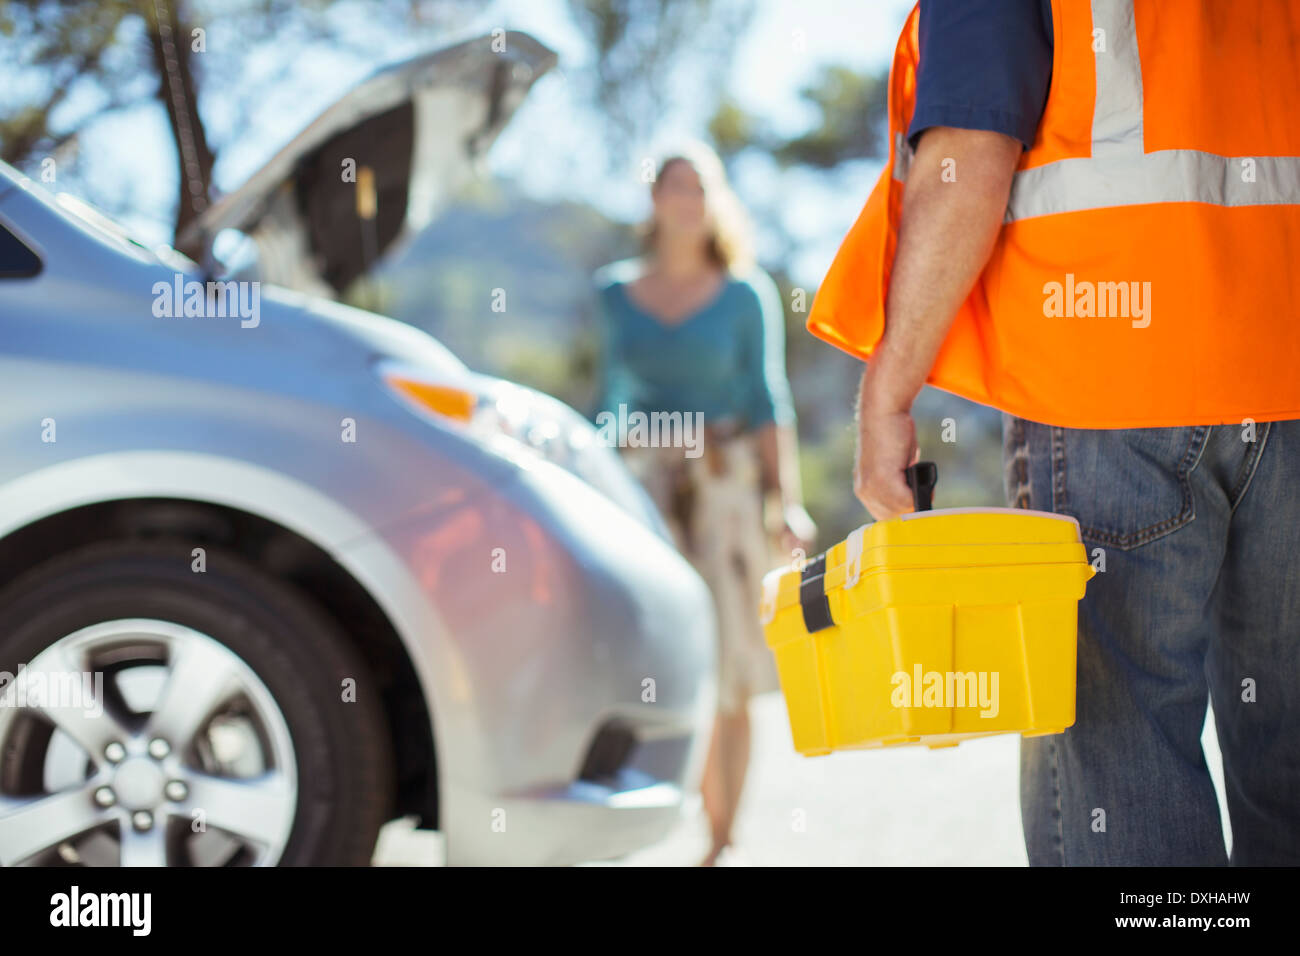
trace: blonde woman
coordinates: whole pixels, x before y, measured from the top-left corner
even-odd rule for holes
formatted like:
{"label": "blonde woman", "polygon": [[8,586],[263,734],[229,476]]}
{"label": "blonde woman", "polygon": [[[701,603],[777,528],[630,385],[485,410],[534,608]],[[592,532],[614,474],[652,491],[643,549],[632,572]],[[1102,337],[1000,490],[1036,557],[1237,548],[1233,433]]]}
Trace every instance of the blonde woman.
{"label": "blonde woman", "polygon": [[660,162],[651,191],[653,213],[646,227],[643,257],[609,265],[596,276],[605,332],[603,409],[618,416],[620,411],[700,413],[705,426],[702,455],[672,447],[624,449],[630,465],[651,492],[683,551],[710,586],[719,618],[719,712],[701,786],[713,842],[702,864],[712,866],[729,843],[749,761],[750,737],[747,702],[752,692],[774,688],[772,665],[757,615],[762,574],[781,560],[769,545],[778,540],[787,561],[792,548],[810,549],[816,530],[801,502],[792,401],[784,367],[783,309],[775,284],[749,257],[745,218],[715,153],[698,144],[667,156]]}

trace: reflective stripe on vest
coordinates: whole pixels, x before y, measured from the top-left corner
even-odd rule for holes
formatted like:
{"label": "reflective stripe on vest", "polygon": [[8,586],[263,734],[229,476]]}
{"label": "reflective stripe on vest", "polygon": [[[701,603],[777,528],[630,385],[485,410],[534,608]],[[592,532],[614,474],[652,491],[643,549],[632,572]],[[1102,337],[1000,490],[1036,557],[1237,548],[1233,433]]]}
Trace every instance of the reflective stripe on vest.
{"label": "reflective stripe on vest", "polygon": [[[1223,206],[1300,204],[1300,156],[1229,157],[1188,148],[1144,152],[1142,75],[1132,0],[1090,0],[1093,25],[1104,32],[1108,55],[1096,59],[1096,95],[1092,126],[1092,156],[1064,159],[1015,173],[1004,221],[1009,222],[1041,216],[1109,207],[1154,203],[1197,202]],[[1254,162],[1254,178],[1247,183],[1241,174],[1245,162]],[[902,163],[902,177],[896,167],[895,178],[905,179],[907,163]]]}

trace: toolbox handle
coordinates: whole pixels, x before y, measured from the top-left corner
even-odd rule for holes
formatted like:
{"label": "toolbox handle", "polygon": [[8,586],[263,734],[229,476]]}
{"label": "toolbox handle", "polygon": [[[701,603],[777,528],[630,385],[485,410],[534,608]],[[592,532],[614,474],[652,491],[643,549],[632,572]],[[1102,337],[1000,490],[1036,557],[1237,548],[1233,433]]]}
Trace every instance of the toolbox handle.
{"label": "toolbox handle", "polygon": [[825,551],[809,560],[801,572],[799,598],[806,631],[810,634],[833,627],[834,623],[825,586],[825,577],[827,556]]}
{"label": "toolbox handle", "polygon": [[934,462],[926,461],[920,461],[908,467],[905,471],[906,482],[913,493],[915,511],[919,512],[931,510],[933,493],[938,477],[937,466]]}

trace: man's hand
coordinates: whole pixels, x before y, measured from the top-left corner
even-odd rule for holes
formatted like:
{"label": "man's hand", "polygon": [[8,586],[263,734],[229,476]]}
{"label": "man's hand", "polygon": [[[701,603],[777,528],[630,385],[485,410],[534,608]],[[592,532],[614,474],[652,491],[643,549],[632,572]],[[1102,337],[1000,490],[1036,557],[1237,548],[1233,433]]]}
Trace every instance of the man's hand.
{"label": "man's hand", "polygon": [[919,459],[919,452],[914,425],[909,406],[891,400],[876,387],[869,368],[864,371],[859,394],[857,418],[858,442],[854,473],[854,487],[856,495],[876,520],[883,520],[913,510],[913,497],[904,477],[904,470]]}

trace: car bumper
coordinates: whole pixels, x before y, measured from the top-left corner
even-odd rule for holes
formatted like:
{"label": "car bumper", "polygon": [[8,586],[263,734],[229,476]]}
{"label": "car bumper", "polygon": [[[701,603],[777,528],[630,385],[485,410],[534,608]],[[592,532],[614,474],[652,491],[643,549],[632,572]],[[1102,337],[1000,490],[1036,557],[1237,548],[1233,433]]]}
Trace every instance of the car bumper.
{"label": "car bumper", "polygon": [[564,864],[621,856],[665,837],[693,804],[716,705],[716,642],[712,601],[702,580],[671,545],[562,469],[539,463],[521,470],[516,481],[382,533],[385,547],[395,552],[410,581],[408,597],[424,604],[415,662],[432,709],[439,795],[438,824],[445,836],[449,864]]}

